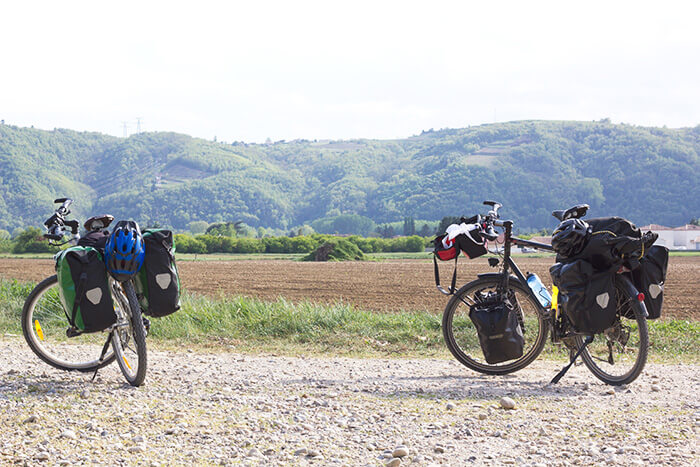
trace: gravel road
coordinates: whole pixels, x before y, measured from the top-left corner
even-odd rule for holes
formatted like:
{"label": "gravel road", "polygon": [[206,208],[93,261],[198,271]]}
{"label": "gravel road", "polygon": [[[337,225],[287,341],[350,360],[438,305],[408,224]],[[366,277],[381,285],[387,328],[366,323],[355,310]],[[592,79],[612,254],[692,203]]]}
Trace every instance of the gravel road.
{"label": "gravel road", "polygon": [[[35,358],[21,337],[0,336],[0,465],[230,465],[504,465],[699,465],[698,436],[700,429],[700,374],[698,365],[648,365],[641,378],[627,387],[614,389],[599,382],[582,366],[574,368],[556,387],[546,385],[559,368],[559,363],[538,361],[526,369],[504,378],[478,375],[450,360],[303,358],[215,353],[150,351],[147,383],[139,389],[126,386],[115,364],[101,371],[93,383],[88,375],[56,371]],[[500,406],[503,396],[512,399],[516,408],[507,410]]]}

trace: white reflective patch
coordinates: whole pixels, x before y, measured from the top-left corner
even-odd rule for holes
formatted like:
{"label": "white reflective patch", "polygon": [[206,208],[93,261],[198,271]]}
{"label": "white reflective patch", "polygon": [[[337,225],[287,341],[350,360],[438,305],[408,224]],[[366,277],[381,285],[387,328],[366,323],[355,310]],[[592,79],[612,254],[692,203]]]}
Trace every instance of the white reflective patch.
{"label": "white reflective patch", "polygon": [[171,277],[170,273],[163,273],[161,274],[157,274],[155,277],[156,282],[163,290],[167,289],[171,282]]}
{"label": "white reflective patch", "polygon": [[86,297],[92,304],[97,305],[100,303],[102,296],[102,290],[99,288],[93,288],[95,289],[88,290],[85,294]]}
{"label": "white reflective patch", "polygon": [[596,301],[599,306],[604,309],[606,308],[609,302],[609,295],[606,291],[605,293],[601,294],[596,297]]}
{"label": "white reflective patch", "polygon": [[661,284],[652,284],[650,285],[648,290],[650,295],[652,299],[656,299],[663,291],[663,283],[659,283]]}

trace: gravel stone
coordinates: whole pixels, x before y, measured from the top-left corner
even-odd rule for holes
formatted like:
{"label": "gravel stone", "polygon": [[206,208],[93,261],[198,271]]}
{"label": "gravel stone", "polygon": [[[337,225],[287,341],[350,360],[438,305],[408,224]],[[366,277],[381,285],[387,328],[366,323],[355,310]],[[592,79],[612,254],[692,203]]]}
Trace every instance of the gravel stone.
{"label": "gravel stone", "polygon": [[[0,365],[7,375],[0,380],[0,465],[313,465],[381,465],[392,462],[402,465],[680,465],[700,465],[699,450],[694,442],[700,425],[700,408],[694,395],[700,392],[700,364],[648,364],[640,378],[610,398],[608,389],[583,366],[574,366],[562,381],[548,388],[546,384],[561,368],[561,361],[539,359],[515,374],[499,377],[471,373],[452,359],[297,357],[239,354],[220,349],[208,353],[194,348],[171,351],[158,350],[157,342],[149,341],[149,367],[146,384],[136,389],[127,386],[116,364],[102,369],[93,383],[91,374],[61,372],[48,367],[28,349],[22,337],[0,337]],[[499,401],[506,394],[516,402],[518,410],[502,410]],[[650,385],[660,387],[640,405],[639,395],[652,392]],[[405,456],[395,457],[403,446],[408,451]]]}
{"label": "gravel stone", "polygon": [[515,409],[516,405],[515,401],[509,397],[502,397],[499,401],[500,406],[504,409],[509,410]]}
{"label": "gravel stone", "polygon": [[405,457],[409,455],[409,451],[407,447],[405,446],[397,446],[393,451],[391,456],[396,457],[400,458]]}

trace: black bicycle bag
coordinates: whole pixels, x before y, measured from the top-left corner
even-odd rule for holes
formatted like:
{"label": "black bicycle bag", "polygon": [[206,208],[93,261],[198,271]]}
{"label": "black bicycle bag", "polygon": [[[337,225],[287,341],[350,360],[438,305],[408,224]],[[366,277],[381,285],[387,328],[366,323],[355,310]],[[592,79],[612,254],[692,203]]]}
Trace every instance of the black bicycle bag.
{"label": "black bicycle bag", "polygon": [[655,319],[660,318],[663,301],[663,293],[668,264],[669,252],[668,248],[662,246],[654,245],[647,251],[645,255],[640,261],[640,266],[636,269],[632,271],[632,276],[633,282],[638,291],[644,293],[644,301],[648,314],[647,319]]}
{"label": "black bicycle bag", "polygon": [[486,362],[490,364],[495,364],[519,358],[523,355],[524,343],[524,337],[517,309],[509,300],[487,299],[470,306],[469,316],[477,331],[480,345]]}
{"label": "black bicycle bag", "polygon": [[161,317],[169,315],[180,309],[180,282],[174,254],[175,248],[172,232],[168,230],[148,229],[143,232],[145,251],[144,263],[135,280],[137,295],[140,304],[145,314],[154,317]]}
{"label": "black bicycle bag", "polygon": [[577,260],[565,263],[557,263],[550,267],[550,274],[553,284],[558,287],[558,307],[567,317],[578,333],[593,334],[601,332],[611,327],[615,320],[617,306],[614,280],[615,270],[596,272],[592,264],[584,260]]}
{"label": "black bicycle bag", "polygon": [[59,254],[56,260],[56,270],[59,287],[59,296],[70,325],[76,329],[85,333],[103,331],[116,322],[116,315],[112,298],[108,283],[108,277],[102,254],[97,250],[91,247],[76,246],[66,249]]}

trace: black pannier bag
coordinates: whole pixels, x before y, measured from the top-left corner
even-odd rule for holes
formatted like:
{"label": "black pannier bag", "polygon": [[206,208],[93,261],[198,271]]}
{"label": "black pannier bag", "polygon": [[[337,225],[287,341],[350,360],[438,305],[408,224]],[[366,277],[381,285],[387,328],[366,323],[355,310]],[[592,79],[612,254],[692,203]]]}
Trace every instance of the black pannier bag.
{"label": "black pannier bag", "polygon": [[162,317],[171,314],[180,309],[180,283],[174,255],[175,249],[172,232],[168,230],[148,229],[143,232],[145,248],[145,256],[143,265],[137,277],[136,282],[137,295],[144,313],[153,317]]}
{"label": "black pannier bag", "polygon": [[523,331],[521,327],[517,309],[508,299],[498,299],[495,293],[493,297],[489,297],[471,306],[469,315],[477,331],[481,348],[487,363],[495,364],[519,358],[523,355],[524,341]]}
{"label": "black pannier bag", "polygon": [[669,252],[666,247],[656,245],[650,247],[643,258],[640,261],[640,266],[632,271],[632,276],[636,289],[644,294],[644,301],[648,315],[647,319],[655,319],[660,317],[663,301],[663,292],[668,263]]}
{"label": "black pannier bag", "polygon": [[101,253],[92,247],[75,246],[62,251],[56,258],[56,269],[59,287],[59,295],[70,325],[79,331],[86,333],[102,331],[106,329],[116,322],[116,315],[111,293],[109,288],[107,271]]}
{"label": "black pannier bag", "polygon": [[558,307],[567,317],[577,332],[589,334],[599,333],[612,326],[616,318],[617,301],[614,282],[615,271],[611,270],[599,272],[595,272],[592,264],[584,260],[577,260],[569,262],[554,264],[550,269],[550,273],[553,283],[559,288],[558,297]]}

